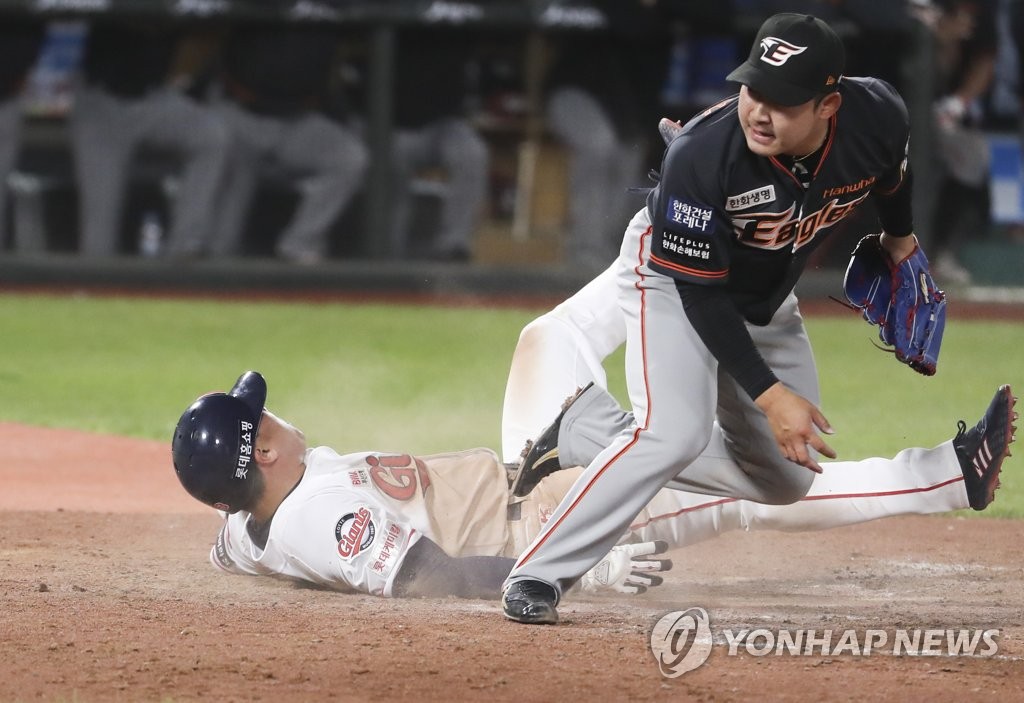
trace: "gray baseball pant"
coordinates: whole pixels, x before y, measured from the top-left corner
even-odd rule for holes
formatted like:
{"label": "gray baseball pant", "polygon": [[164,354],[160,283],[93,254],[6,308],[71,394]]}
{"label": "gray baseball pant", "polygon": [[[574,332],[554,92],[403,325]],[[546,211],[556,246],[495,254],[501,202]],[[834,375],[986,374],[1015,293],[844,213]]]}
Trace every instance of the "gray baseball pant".
{"label": "gray baseball pant", "polygon": [[[619,301],[627,327],[626,375],[634,419],[594,459],[513,569],[507,583],[525,579],[544,581],[563,593],[614,546],[633,520],[662,486],[770,504],[793,503],[805,495],[815,474],[783,457],[763,413],[715,360],[689,322],[673,280],[648,268],[651,228],[646,210],[640,211],[627,228],[618,262]],[[814,359],[795,297],[791,295],[767,326],[748,328],[764,359],[787,387],[818,405],[820,396]],[[603,441],[592,428],[593,442]],[[581,423],[569,416],[569,425]]]}
{"label": "gray baseball pant", "polygon": [[180,154],[182,159],[180,185],[173,205],[165,251],[174,254],[192,254],[198,252],[211,235],[217,190],[224,171],[228,135],[224,124],[210,108],[169,87],[162,87],[140,98],[120,98],[96,87],[81,85],[76,92],[70,125],[80,203],[80,253],[85,256],[109,256],[117,253],[131,162],[139,146],[150,145]]}
{"label": "gray baseball pant", "polygon": [[353,131],[320,113],[310,112],[293,118],[262,115],[251,112],[226,99],[219,99],[214,103],[232,134],[225,182],[220,194],[220,214],[217,233],[210,246],[211,253],[225,255],[241,253],[245,227],[256,188],[265,165],[272,165],[295,177],[300,194],[300,202],[290,222],[278,238],[275,251],[282,256],[323,255],[327,253],[330,229],[362,185],[369,160],[367,147]]}

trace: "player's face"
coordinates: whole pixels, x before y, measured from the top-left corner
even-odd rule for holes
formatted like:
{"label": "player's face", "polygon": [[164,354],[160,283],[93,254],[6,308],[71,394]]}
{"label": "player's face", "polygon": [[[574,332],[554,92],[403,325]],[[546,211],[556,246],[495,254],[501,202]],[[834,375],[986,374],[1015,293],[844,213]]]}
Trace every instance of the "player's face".
{"label": "player's face", "polygon": [[801,156],[811,153],[821,145],[827,132],[827,118],[832,114],[832,110],[823,110],[824,103],[811,101],[795,106],[782,106],[767,101],[759,94],[743,85],[739,93],[738,116],[749,149],[760,156],[776,156],[781,154]]}
{"label": "player's face", "polygon": [[305,436],[303,432],[286,421],[278,417],[268,410],[264,409],[259,431],[260,435],[268,434],[279,449],[291,455],[304,453],[307,447]]}

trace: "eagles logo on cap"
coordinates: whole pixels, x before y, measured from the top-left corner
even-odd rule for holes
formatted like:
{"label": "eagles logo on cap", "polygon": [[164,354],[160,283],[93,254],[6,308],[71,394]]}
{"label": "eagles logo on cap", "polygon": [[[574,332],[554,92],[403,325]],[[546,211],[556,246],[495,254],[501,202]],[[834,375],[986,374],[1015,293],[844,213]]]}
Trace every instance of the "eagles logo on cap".
{"label": "eagles logo on cap", "polygon": [[839,37],[824,21],[809,15],[782,13],[771,17],[763,23],[753,44],[748,59],[727,76],[728,80],[745,85],[765,101],[784,106],[799,105],[835,90],[841,78],[845,62],[845,50]]}
{"label": "eagles logo on cap", "polygon": [[763,51],[761,56],[761,60],[774,66],[781,66],[792,56],[799,54],[806,51],[807,47],[803,46],[798,46],[774,37],[767,37],[761,40],[760,45]]}

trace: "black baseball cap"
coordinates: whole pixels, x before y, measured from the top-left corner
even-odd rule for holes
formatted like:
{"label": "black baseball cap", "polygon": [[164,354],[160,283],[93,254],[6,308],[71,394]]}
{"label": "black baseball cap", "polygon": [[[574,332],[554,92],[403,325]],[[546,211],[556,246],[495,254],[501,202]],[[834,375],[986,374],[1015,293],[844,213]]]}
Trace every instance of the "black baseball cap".
{"label": "black baseball cap", "polygon": [[259,483],[253,466],[256,438],[266,401],[267,385],[262,375],[255,371],[248,371],[239,377],[228,393],[216,392],[201,396],[181,415],[172,438],[172,460],[179,480],[188,493],[201,502],[230,513],[249,507],[256,494]]}
{"label": "black baseball cap", "polygon": [[752,46],[748,59],[727,76],[727,80],[745,85],[768,101],[782,106],[795,106],[837,90],[845,64],[845,51],[841,40],[826,22],[809,15],[782,12],[771,17],[763,23]]}

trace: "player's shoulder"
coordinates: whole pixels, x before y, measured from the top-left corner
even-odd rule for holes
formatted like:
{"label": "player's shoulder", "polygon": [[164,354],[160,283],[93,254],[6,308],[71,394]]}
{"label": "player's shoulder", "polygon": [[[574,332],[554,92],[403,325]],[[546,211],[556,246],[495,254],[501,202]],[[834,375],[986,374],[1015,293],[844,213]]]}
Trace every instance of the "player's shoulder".
{"label": "player's shoulder", "polygon": [[669,150],[682,151],[696,149],[705,149],[716,144],[725,144],[740,127],[737,118],[738,96],[734,95],[705,109],[688,120],[683,126],[680,136],[670,144]]}
{"label": "player's shoulder", "polygon": [[891,84],[882,79],[871,77],[852,77],[844,76],[840,84],[840,92],[843,98],[843,104],[840,110],[841,117],[862,121],[866,124],[878,124],[880,119],[884,121],[890,119],[904,121],[908,120],[908,112],[903,98]]}
{"label": "player's shoulder", "polygon": [[319,446],[306,451],[305,461],[306,467],[305,473],[306,477],[317,476],[346,476],[360,470],[365,470],[369,465],[366,458],[376,453],[367,451],[343,454],[328,446]]}
{"label": "player's shoulder", "polygon": [[718,177],[719,168],[735,160],[735,155],[743,140],[742,133],[737,115],[738,97],[733,96],[706,109],[685,123],[681,135],[672,141],[664,155],[662,174],[671,173],[676,178],[688,173],[687,179],[701,182]]}
{"label": "player's shoulder", "polygon": [[327,446],[321,446],[308,450],[305,457],[306,467],[302,478],[278,508],[278,514],[287,516],[290,520],[294,516],[311,517],[322,511],[333,513],[338,506],[379,500],[378,485],[383,479],[379,476],[381,463],[380,457],[389,457],[393,455],[370,451],[342,454]]}

